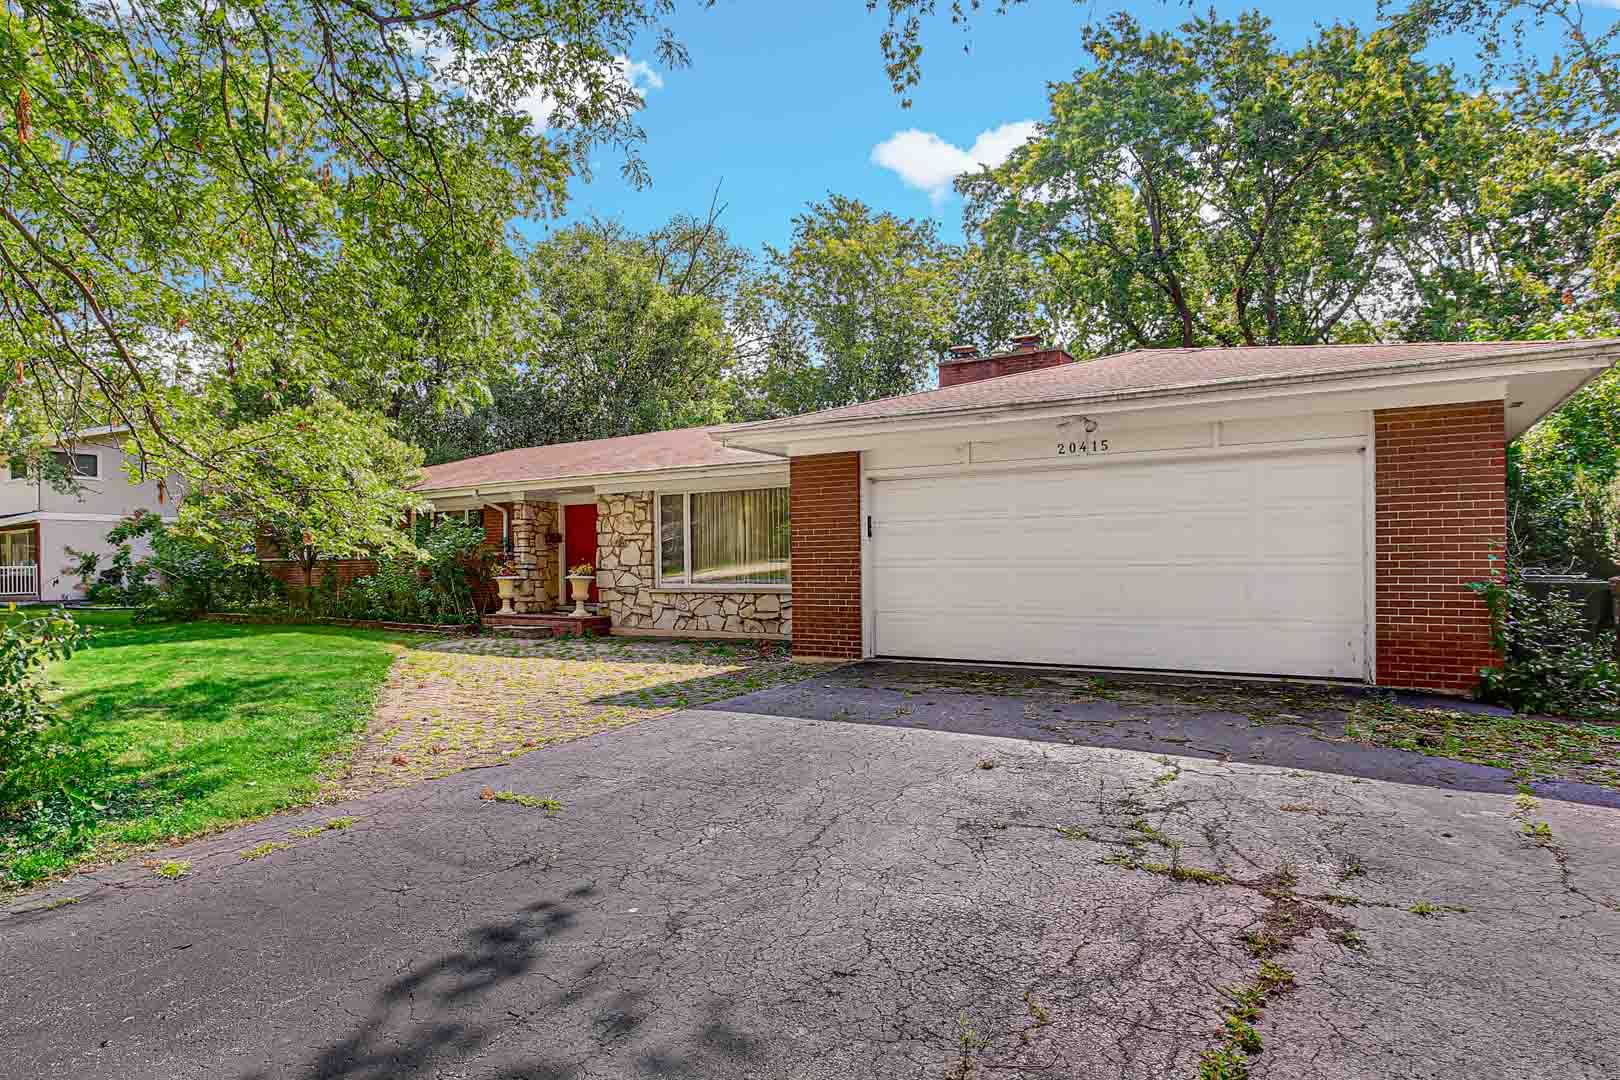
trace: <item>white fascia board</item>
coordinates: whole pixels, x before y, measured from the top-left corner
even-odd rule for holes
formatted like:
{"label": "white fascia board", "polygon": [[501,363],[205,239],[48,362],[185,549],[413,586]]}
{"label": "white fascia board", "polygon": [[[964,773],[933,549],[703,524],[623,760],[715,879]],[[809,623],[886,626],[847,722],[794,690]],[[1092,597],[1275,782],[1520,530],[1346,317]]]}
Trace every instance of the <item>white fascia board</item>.
{"label": "white fascia board", "polygon": [[[115,523],[130,519],[130,514],[104,514],[45,511],[32,511],[26,513],[0,518],[0,531],[19,524],[46,523],[55,521],[68,522]],[[176,515],[161,516],[161,521],[172,524],[178,520]]]}
{"label": "white fascia board", "polygon": [[123,424],[115,424],[87,428],[71,433],[71,437],[64,437],[60,436],[52,440],[49,445],[56,447],[70,447],[79,445],[83,440],[103,438],[112,435],[128,433],[133,430],[130,426]]}
{"label": "white fascia board", "polygon": [[597,493],[611,493],[646,490],[668,483],[699,482],[715,479],[764,478],[786,477],[787,464],[768,463],[715,466],[701,466],[627,473],[597,474],[513,481],[438,489],[418,489],[417,494],[436,504],[458,499],[497,501],[520,499],[530,494],[542,496],[583,489]]}
{"label": "white fascia board", "polygon": [[740,487],[786,485],[790,471],[784,461],[778,464],[730,466],[643,473],[623,477],[605,478],[597,483],[596,490],[603,494],[650,490],[687,491],[736,489]]}
{"label": "white fascia board", "polygon": [[[822,452],[835,446],[865,446],[864,437],[902,430],[917,432],[1055,418],[1082,412],[1088,414],[1182,410],[1195,406],[1229,406],[1252,402],[1292,402],[1272,414],[1337,411],[1358,407],[1340,403],[1301,405],[1312,398],[1361,391],[1388,391],[1385,404],[1360,408],[1449,403],[1486,398],[1419,394],[1418,388],[1457,385],[1459,394],[1473,393],[1461,387],[1495,383],[1505,388],[1505,380],[1517,376],[1558,372],[1602,372],[1620,358],[1620,345],[1608,345],[1601,349],[1557,347],[1490,362],[1415,362],[1395,370],[1381,369],[1376,374],[1346,373],[1228,380],[1179,388],[1124,391],[1029,404],[990,406],[979,405],[907,415],[787,424],[771,428],[747,424],[713,436],[726,447],[776,453]],[[820,450],[801,451],[803,446],[820,446]]]}
{"label": "white fascia board", "polygon": [[948,423],[917,425],[890,424],[884,429],[858,435],[850,432],[829,433],[818,439],[807,432],[784,447],[793,456],[823,453],[854,448],[875,450],[906,445],[995,441],[1046,432],[1055,423],[1083,414],[1146,427],[1368,411],[1391,408],[1505,399],[1507,380],[1495,379],[1403,389],[1318,392],[1306,395],[1253,397],[1227,402],[1178,403],[1165,408],[1119,407],[1080,407],[1004,410],[994,415],[954,418]]}

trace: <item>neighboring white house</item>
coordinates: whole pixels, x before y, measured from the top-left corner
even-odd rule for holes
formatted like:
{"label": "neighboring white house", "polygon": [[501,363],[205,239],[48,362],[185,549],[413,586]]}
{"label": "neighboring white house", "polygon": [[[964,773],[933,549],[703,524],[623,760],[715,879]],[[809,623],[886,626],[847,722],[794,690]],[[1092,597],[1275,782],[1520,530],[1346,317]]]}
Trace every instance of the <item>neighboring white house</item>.
{"label": "neighboring white house", "polygon": [[120,445],[127,430],[121,426],[91,429],[51,451],[59,464],[77,478],[77,491],[60,490],[50,482],[28,476],[20,461],[0,461],[0,602],[75,600],[82,597],[81,582],[68,571],[74,560],[68,549],[112,554],[105,534],[120,520],[141,509],[172,517],[176,494],[171,485],[160,503],[157,479],[133,484],[124,468],[125,455]]}

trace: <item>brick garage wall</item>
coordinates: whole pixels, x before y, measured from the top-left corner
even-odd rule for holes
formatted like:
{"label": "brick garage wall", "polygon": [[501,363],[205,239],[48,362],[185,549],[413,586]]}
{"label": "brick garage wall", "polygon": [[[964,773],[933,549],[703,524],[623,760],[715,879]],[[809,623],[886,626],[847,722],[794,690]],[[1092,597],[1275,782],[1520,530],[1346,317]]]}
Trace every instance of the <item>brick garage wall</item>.
{"label": "brick garage wall", "polygon": [[1479,669],[1500,662],[1490,643],[1490,622],[1484,602],[1467,588],[1467,583],[1488,579],[1499,569],[1506,542],[1506,481],[1503,401],[1377,411],[1375,415],[1376,463],[1376,682],[1386,686],[1465,693],[1477,686]]}
{"label": "brick garage wall", "polygon": [[793,602],[792,642],[794,656],[809,658],[856,659],[862,656],[860,455],[856,452],[791,458],[790,465],[790,501]]}

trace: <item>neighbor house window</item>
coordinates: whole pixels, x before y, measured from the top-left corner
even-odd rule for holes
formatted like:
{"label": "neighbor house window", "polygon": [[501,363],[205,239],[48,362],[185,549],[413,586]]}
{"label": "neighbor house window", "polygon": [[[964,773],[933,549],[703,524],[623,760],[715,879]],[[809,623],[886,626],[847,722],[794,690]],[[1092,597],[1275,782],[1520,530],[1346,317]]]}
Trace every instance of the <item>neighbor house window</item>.
{"label": "neighbor house window", "polygon": [[9,566],[30,565],[35,562],[34,535],[31,530],[0,533],[0,566]]}
{"label": "neighbor house window", "polygon": [[659,495],[659,583],[664,586],[723,589],[733,587],[785,587],[789,584],[790,552],[789,496],[787,488],[766,488],[746,490]]}
{"label": "neighbor house window", "polygon": [[[99,458],[93,453],[71,453],[60,451],[52,451],[50,455],[55,469],[70,477],[85,478],[95,478],[99,476]],[[20,455],[9,458],[7,464],[8,473],[12,479],[26,478],[29,470],[27,458]]]}
{"label": "neighbor house window", "polygon": [[84,478],[96,478],[99,474],[99,460],[96,455],[85,453],[70,453],[59,451],[52,451],[51,457],[56,466],[69,476]]}

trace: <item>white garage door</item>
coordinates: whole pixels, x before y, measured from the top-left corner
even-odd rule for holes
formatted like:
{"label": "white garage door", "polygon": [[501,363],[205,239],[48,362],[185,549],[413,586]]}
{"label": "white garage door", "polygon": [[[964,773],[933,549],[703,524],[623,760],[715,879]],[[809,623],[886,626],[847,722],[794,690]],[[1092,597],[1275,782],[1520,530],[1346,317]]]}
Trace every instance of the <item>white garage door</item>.
{"label": "white garage door", "polygon": [[1360,452],[1318,453],[877,481],[871,498],[875,648],[878,655],[1033,662],[1137,668],[1361,678],[1365,667],[1364,475]]}

